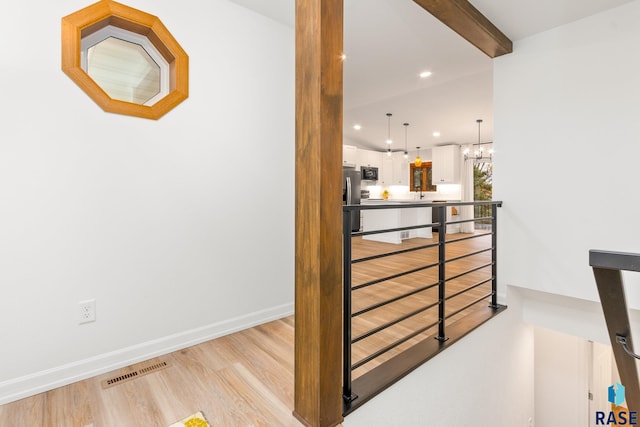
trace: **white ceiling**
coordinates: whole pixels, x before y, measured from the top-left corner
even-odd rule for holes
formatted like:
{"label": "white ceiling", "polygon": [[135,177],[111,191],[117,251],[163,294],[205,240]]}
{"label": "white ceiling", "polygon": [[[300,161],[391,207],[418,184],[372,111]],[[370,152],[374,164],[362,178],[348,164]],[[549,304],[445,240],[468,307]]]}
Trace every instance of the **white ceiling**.
{"label": "white ceiling", "polygon": [[[481,130],[481,142],[491,141],[493,136],[492,85],[492,60],[449,29],[411,0],[344,0],[344,45],[347,58],[344,65],[344,142],[382,151],[387,149],[387,113],[392,113],[391,126],[392,150],[404,151],[405,139],[403,123],[409,122],[407,130],[409,151],[418,146],[425,147],[448,143],[470,143],[478,141],[478,126],[475,119],[483,119]],[[514,42],[529,36],[629,2],[634,0],[471,0],[472,4]],[[229,0],[293,27],[295,0]],[[432,71],[432,77],[420,79],[418,74],[425,70]],[[351,128],[356,123],[363,127],[359,132]],[[439,138],[431,136],[434,131],[442,133]]]}

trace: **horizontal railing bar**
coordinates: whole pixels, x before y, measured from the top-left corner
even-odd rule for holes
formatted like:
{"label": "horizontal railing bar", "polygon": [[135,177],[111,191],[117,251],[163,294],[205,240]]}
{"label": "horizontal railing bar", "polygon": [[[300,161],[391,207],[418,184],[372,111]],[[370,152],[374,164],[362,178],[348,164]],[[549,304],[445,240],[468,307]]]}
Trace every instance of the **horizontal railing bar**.
{"label": "horizontal railing bar", "polygon": [[390,203],[388,204],[359,204],[343,205],[343,211],[364,210],[396,209],[416,208],[420,208],[435,207],[441,204],[421,203]]}
{"label": "horizontal railing bar", "polygon": [[465,306],[446,316],[445,319],[448,319],[456,315],[465,310],[478,303],[493,295],[493,292],[491,292],[487,294],[470,303]]}
{"label": "horizontal railing bar", "polygon": [[400,227],[388,229],[383,229],[367,231],[360,231],[351,233],[352,237],[366,236],[369,235],[379,234],[391,232],[403,231],[433,227],[434,226],[440,226],[440,223],[436,222],[437,223],[431,223],[419,225],[412,226]]}
{"label": "horizontal railing bar", "polygon": [[400,300],[407,297],[414,295],[421,292],[432,288],[438,285],[440,283],[436,281],[436,283],[419,288],[416,289],[408,293],[403,294],[393,298],[377,303],[366,308],[356,312],[352,314],[352,318],[358,316],[367,312],[381,307]]}
{"label": "horizontal railing bar", "polygon": [[454,221],[447,221],[446,223],[447,225],[452,224],[460,224],[464,223],[473,222],[480,220],[489,220],[494,218],[490,216],[488,217],[479,217],[471,219]]}
{"label": "horizontal railing bar", "polygon": [[451,281],[471,273],[493,265],[493,261],[489,263],[485,264],[466,271],[446,279],[446,281]]}
{"label": "horizontal railing bar", "polygon": [[470,253],[456,257],[445,260],[446,263],[452,262],[482,253],[484,252],[491,251],[495,248],[491,247],[489,248]]}
{"label": "horizontal railing bar", "polygon": [[492,277],[477,283],[463,290],[457,292],[445,298],[445,300],[448,300],[456,297],[465,293],[469,291],[485,284],[492,281],[494,278],[492,275]]}
{"label": "horizontal railing bar", "polygon": [[423,245],[419,246],[401,250],[391,252],[387,252],[383,254],[380,254],[362,258],[356,259],[351,262],[353,264],[372,260],[386,257],[396,255],[402,254],[419,250],[435,247],[439,245],[439,243],[431,243],[433,244]]}
{"label": "horizontal railing bar", "polygon": [[485,233],[475,234],[471,236],[459,238],[448,240],[446,242],[447,244],[452,243],[468,240],[481,237],[490,236],[494,233],[488,232],[490,233]]}
{"label": "horizontal railing bar", "polygon": [[420,308],[404,315],[387,323],[372,329],[361,335],[351,340],[353,344],[363,339],[373,335],[398,323],[407,319],[423,312],[438,305],[440,302],[436,302]]}
{"label": "horizontal railing bar", "polygon": [[353,364],[351,369],[354,370],[358,368],[380,356],[398,346],[433,327],[439,324],[441,321],[436,321],[431,324],[419,329],[387,346],[368,356]]}
{"label": "horizontal railing bar", "polygon": [[598,250],[589,250],[589,265],[592,267],[607,269],[630,271],[634,271],[636,272],[640,271],[640,254],[632,253],[618,252]]}
{"label": "horizontal railing bar", "polygon": [[449,206],[476,206],[491,205],[495,205],[498,207],[502,207],[503,202],[501,201],[494,201],[488,200],[490,201],[482,201],[460,202],[447,202],[446,205]]}
{"label": "horizontal railing bar", "polygon": [[358,285],[352,287],[352,291],[354,291],[366,287],[380,283],[385,281],[390,280],[407,275],[434,267],[439,265],[439,262],[437,262],[432,264],[420,267],[403,272],[388,276],[368,282]]}
{"label": "horizontal railing bar", "polygon": [[479,327],[507,309],[506,305],[495,308],[478,306],[477,312],[469,315],[463,322],[454,322],[449,326],[447,334],[448,340],[444,342],[435,339],[430,335],[411,346],[407,349],[402,351],[401,355],[377,363],[369,369],[365,367],[367,371],[354,380],[354,391],[359,397],[343,407],[345,416],[352,413],[383,391],[411,373],[422,364],[429,361],[469,335]]}
{"label": "horizontal railing bar", "polygon": [[443,206],[447,207],[454,206],[471,206],[494,205],[498,207],[502,207],[502,201],[472,201],[468,202],[449,202],[427,203],[408,203],[386,204],[360,204],[342,205],[343,212],[349,211],[366,210],[391,209],[422,208],[431,207],[439,207]]}
{"label": "horizontal railing bar", "polygon": [[486,220],[493,220],[493,216],[487,216],[485,217],[477,217],[473,219],[473,221]]}

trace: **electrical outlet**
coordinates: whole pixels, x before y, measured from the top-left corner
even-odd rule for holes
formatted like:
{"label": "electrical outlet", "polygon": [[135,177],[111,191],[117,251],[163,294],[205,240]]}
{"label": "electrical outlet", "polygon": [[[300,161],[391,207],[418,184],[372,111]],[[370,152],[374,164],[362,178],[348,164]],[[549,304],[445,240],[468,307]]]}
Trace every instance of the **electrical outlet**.
{"label": "electrical outlet", "polygon": [[90,299],[92,300],[87,300],[78,302],[78,324],[83,324],[93,322],[96,320],[96,303],[95,299]]}

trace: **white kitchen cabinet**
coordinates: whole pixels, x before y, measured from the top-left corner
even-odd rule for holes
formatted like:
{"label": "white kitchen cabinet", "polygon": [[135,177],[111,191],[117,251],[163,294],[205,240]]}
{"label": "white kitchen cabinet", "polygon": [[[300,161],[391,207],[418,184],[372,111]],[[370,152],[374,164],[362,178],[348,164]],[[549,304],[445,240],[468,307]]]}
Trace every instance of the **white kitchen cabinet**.
{"label": "white kitchen cabinet", "polygon": [[379,171],[379,185],[393,185],[393,158],[386,155],[386,153],[382,153],[382,167]]}
{"label": "white kitchen cabinet", "polygon": [[408,160],[404,158],[404,153],[394,153],[392,156],[393,169],[392,178],[392,185],[409,185],[409,164]]}
{"label": "white kitchen cabinet", "polygon": [[460,147],[457,145],[449,145],[432,148],[432,182],[434,185],[443,184],[456,184],[460,182]]}
{"label": "white kitchen cabinet", "polygon": [[349,145],[343,145],[343,166],[348,166],[355,167],[357,163],[358,150],[357,147]]}
{"label": "white kitchen cabinet", "polygon": [[401,152],[396,152],[389,156],[385,153],[383,154],[382,165],[382,169],[380,183],[383,185],[409,185],[409,165],[408,161]]}
{"label": "white kitchen cabinet", "polygon": [[357,161],[358,166],[372,167],[376,167],[381,170],[382,164],[382,158],[384,154],[378,151],[358,149],[358,163]]}

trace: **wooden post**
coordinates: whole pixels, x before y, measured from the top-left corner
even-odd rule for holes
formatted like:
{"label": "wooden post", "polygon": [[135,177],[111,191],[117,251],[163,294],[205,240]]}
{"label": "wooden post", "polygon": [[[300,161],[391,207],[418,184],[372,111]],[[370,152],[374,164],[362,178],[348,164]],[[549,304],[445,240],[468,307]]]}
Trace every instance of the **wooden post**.
{"label": "wooden post", "polygon": [[342,421],[341,376],[342,272],[342,207],[342,97],[343,7],[343,0],[296,0],[296,171],[295,312],[295,402],[294,415],[306,425],[316,427],[335,426]]}

